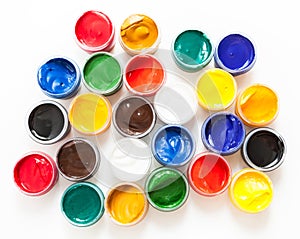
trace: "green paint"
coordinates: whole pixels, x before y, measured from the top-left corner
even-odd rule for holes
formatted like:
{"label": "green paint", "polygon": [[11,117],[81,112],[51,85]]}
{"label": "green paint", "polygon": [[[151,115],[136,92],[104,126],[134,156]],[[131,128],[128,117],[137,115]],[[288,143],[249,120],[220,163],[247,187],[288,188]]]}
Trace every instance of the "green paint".
{"label": "green paint", "polygon": [[194,72],[192,71],[197,71],[201,69],[207,65],[211,61],[213,54],[213,47],[209,39],[203,32],[196,30],[187,30],[178,35],[174,42],[172,51],[175,61],[179,67],[184,70]]}
{"label": "green paint", "polygon": [[79,182],[81,183],[76,183],[70,186],[66,190],[62,198],[61,205],[61,209],[63,213],[69,222],[74,225],[79,226],[89,226],[97,222],[102,216],[104,212],[104,196],[102,192],[99,187],[94,184],[87,182]]}
{"label": "green paint", "polygon": [[172,211],[177,209],[183,205],[186,200],[188,196],[189,190],[188,183],[185,176],[181,172],[176,169],[167,168],[163,167],[155,170],[150,174],[147,180],[146,185],[146,189],[147,196],[151,205],[160,210],[165,211]]}
{"label": "green paint", "polygon": [[93,92],[105,95],[109,95],[114,93],[119,90],[122,82],[122,78],[121,69],[119,62],[115,58],[109,54],[105,53],[96,53],[90,57],[84,66],[83,72],[83,76],[85,84],[89,90],[93,91]]}

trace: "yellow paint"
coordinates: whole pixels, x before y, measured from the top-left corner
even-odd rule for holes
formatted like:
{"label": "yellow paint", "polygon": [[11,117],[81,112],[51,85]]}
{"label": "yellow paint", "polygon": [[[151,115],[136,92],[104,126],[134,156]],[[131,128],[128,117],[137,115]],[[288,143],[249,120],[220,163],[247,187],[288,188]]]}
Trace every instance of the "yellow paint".
{"label": "yellow paint", "polygon": [[238,97],[236,107],[236,113],[240,116],[244,123],[250,126],[264,126],[271,123],[276,117],[278,112],[278,98],[276,94],[273,90],[266,86],[259,84],[255,84],[245,89]]}
{"label": "yellow paint", "polygon": [[98,95],[91,93],[79,95],[75,97],[71,103],[69,113],[69,120],[72,126],[78,131],[85,134],[97,134],[104,131],[110,126],[111,122],[111,106],[108,100],[103,96]]}
{"label": "yellow paint", "polygon": [[236,82],[233,76],[229,73],[221,69],[214,68],[212,69],[206,70],[204,74],[200,77],[197,83],[196,87],[198,99],[199,104],[205,109],[215,111],[223,110],[229,107],[234,101],[236,96],[237,88]]}
{"label": "yellow paint", "polygon": [[270,204],[272,200],[273,196],[273,188],[272,183],[269,177],[265,173],[252,169],[243,169],[238,172],[233,176],[229,191],[231,199],[234,205],[243,211],[250,213],[257,213],[267,208]]}
{"label": "yellow paint", "polygon": [[148,208],[147,200],[143,192],[137,187],[130,184],[125,184],[116,187],[110,191],[107,197],[106,206],[107,211],[116,222],[125,225],[134,224],[138,222],[142,219]]}
{"label": "yellow paint", "polygon": [[153,20],[147,16],[140,14],[136,14],[129,16],[123,23],[121,27],[121,38],[122,42],[125,46],[126,47],[133,50],[138,51],[152,47],[157,40],[158,38],[158,30],[157,26]]}

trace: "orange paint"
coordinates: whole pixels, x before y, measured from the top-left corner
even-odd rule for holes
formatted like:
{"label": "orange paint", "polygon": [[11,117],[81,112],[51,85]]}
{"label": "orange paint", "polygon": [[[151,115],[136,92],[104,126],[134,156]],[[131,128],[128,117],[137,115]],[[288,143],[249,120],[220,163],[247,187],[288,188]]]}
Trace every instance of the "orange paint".
{"label": "orange paint", "polygon": [[238,96],[236,104],[236,114],[243,120],[246,125],[259,127],[260,126],[265,126],[269,124],[277,117],[279,105],[278,104],[278,97],[276,93],[270,88],[264,85],[259,84],[255,84],[247,88]]}

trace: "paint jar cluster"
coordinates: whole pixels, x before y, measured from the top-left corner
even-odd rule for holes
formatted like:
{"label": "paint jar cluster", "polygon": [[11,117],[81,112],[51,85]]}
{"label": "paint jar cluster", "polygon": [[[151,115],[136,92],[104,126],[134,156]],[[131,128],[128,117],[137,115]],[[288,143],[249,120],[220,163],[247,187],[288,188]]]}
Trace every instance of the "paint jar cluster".
{"label": "paint jar cluster", "polygon": [[[252,84],[238,94],[237,76],[244,74],[253,68],[256,60],[256,50],[252,41],[247,37],[240,34],[232,34],[225,36],[215,47],[207,35],[199,30],[186,30],[175,36],[171,46],[170,53],[175,65],[181,70],[187,72],[200,72],[195,84],[176,75],[167,78],[167,68],[155,54],[159,50],[160,30],[153,19],[143,14],[134,14],[125,19],[119,30],[119,43],[130,57],[124,66],[111,51],[114,47],[117,33],[111,19],[105,14],[98,11],[87,11],[79,18],[75,26],[76,41],[80,48],[89,54],[83,66],[79,67],[75,61],[66,57],[55,57],[43,62],[38,69],[37,76],[38,85],[48,98],[36,103],[30,108],[26,117],[26,129],[32,140],[41,145],[58,145],[54,158],[45,152],[37,151],[28,152],[16,164],[14,170],[14,181],[18,188],[28,196],[40,196],[50,191],[61,177],[73,183],[65,189],[61,197],[60,209],[67,221],[76,226],[82,227],[94,225],[106,212],[114,223],[123,226],[135,225],[145,218],[150,204],[154,209],[165,212],[175,211],[185,205],[190,193],[190,188],[200,197],[215,197],[227,192],[234,206],[242,211],[249,213],[258,213],[268,208],[272,201],[273,193],[273,184],[267,172],[275,170],[283,163],[286,152],[286,144],[282,136],[274,129],[268,126],[277,118],[279,107],[278,95],[271,87],[261,84]],[[104,193],[100,186],[90,181],[98,171],[102,161],[101,146],[89,139],[90,136],[100,136],[107,132],[115,132],[114,145],[108,157],[111,172],[120,182],[112,186]],[[237,154],[246,166],[233,174],[227,156]],[[198,122],[199,111],[208,116],[201,124],[197,133],[187,127],[193,122]],[[111,103],[110,97],[119,93],[122,88],[127,92],[126,96],[122,96],[115,104]],[[71,100],[67,109],[61,102],[67,99]],[[199,141],[205,147],[205,151],[199,152]],[[88,93],[80,93],[81,85],[85,87]],[[74,137],[69,134],[73,131],[82,136]],[[214,60],[214,68],[206,67]]]}

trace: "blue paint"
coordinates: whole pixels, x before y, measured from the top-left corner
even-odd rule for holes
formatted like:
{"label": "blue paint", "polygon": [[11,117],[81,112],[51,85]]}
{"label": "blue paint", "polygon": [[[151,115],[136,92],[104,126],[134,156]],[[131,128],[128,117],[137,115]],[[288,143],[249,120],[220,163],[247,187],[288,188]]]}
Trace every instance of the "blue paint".
{"label": "blue paint", "polygon": [[151,149],[154,156],[157,161],[161,164],[165,166],[182,166],[186,164],[193,157],[195,150],[195,141],[190,131],[186,128],[180,125],[167,125],[158,129],[152,138],[152,142]]}
{"label": "blue paint", "polygon": [[37,75],[38,83],[43,92],[48,96],[53,98],[60,99],[64,99],[69,98],[73,96],[78,92],[81,80],[81,74],[77,64],[69,59],[63,58],[52,58],[41,65],[38,71]]}
{"label": "blue paint", "polygon": [[245,136],[245,129],[244,125],[240,119],[232,113],[220,112],[212,115],[207,118],[204,122],[202,126],[201,135],[204,146],[209,150],[223,155],[227,155],[232,154],[239,150],[243,143]]}
{"label": "blue paint", "polygon": [[238,34],[230,34],[222,39],[217,46],[214,56],[215,63],[216,67],[222,68],[222,69],[227,71],[233,75],[238,75],[243,74],[250,70],[254,65],[256,58],[255,48],[252,42],[246,37],[242,35]]}

